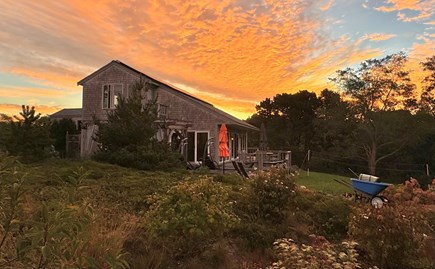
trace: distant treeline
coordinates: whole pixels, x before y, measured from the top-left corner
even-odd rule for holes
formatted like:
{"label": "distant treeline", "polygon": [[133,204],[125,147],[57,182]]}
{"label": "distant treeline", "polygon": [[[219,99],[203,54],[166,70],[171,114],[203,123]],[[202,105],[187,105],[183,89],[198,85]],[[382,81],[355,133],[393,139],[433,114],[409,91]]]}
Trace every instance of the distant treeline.
{"label": "distant treeline", "polygon": [[[372,59],[362,62],[359,67],[340,70],[330,79],[339,91],[325,89],[319,94],[303,90],[293,94],[283,93],[261,101],[256,107],[256,113],[249,118],[247,122],[260,127],[263,122],[266,128],[269,149],[286,149],[292,151],[294,164],[315,170],[351,175],[349,168],[357,172],[375,174],[391,181],[400,182],[412,176],[419,178],[424,181],[429,180],[427,173],[435,175],[435,55],[428,58],[420,65],[426,76],[422,82],[422,88],[418,89],[410,77],[412,71],[406,68],[407,56],[403,53],[397,53],[381,59]],[[255,136],[251,144],[260,143]],[[308,150],[310,150],[310,161],[308,162]]]}

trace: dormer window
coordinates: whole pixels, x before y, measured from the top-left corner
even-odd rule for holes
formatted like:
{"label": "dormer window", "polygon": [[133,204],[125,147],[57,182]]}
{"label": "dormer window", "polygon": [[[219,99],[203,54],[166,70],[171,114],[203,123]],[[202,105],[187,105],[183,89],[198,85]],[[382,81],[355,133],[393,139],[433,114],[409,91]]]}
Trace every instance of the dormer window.
{"label": "dormer window", "polygon": [[119,99],[120,99],[123,93],[123,88],[122,84],[105,84],[104,86],[103,84],[102,96],[103,100],[102,101],[102,108],[105,109],[112,109],[116,108],[117,104],[119,103]]}

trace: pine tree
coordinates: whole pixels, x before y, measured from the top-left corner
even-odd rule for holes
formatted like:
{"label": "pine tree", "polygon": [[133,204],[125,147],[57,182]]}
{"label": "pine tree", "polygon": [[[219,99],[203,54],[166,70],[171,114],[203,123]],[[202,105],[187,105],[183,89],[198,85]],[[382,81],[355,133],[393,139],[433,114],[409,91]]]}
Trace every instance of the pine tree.
{"label": "pine tree", "polygon": [[147,170],[166,169],[180,167],[180,155],[172,151],[167,143],[157,141],[156,136],[158,129],[156,122],[157,116],[157,106],[156,99],[148,101],[145,97],[148,91],[153,90],[154,85],[139,80],[134,86],[128,98],[119,98],[116,108],[108,113],[107,122],[97,121],[98,131],[95,138],[100,146],[100,152],[94,156],[98,160],[113,163],[123,166]]}
{"label": "pine tree", "polygon": [[50,123],[47,117],[41,117],[40,113],[36,114],[35,106],[30,107],[22,104],[22,112],[20,112],[20,116],[14,116],[9,122],[9,132],[6,147],[7,150],[13,155],[21,156],[24,161],[33,161],[48,157],[47,148],[51,145],[51,141],[49,134]]}

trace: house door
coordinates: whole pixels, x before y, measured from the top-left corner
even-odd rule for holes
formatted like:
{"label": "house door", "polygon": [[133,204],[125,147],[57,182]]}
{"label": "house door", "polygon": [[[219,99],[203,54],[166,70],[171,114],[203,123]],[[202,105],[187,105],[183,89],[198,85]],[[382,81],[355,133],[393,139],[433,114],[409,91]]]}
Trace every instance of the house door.
{"label": "house door", "polygon": [[236,133],[230,133],[229,136],[229,141],[230,157],[232,158],[236,158],[238,157],[239,145],[239,135]]}
{"label": "house door", "polygon": [[206,156],[209,152],[209,149],[206,144],[209,138],[209,132],[207,131],[190,131],[187,136],[188,140],[187,141],[187,161],[190,161],[197,162],[203,159],[205,153]]}

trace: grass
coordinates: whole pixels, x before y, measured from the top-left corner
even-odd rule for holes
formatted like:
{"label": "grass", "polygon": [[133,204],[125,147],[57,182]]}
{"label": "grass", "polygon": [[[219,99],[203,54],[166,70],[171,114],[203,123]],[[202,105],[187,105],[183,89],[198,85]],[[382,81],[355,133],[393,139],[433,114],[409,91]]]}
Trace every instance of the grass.
{"label": "grass", "polygon": [[351,192],[351,189],[333,180],[336,179],[345,179],[350,181],[348,177],[341,176],[330,174],[315,172],[309,172],[309,176],[306,171],[300,171],[300,174],[296,177],[296,181],[297,185],[302,186],[318,191],[331,194],[342,194],[346,192]]}

